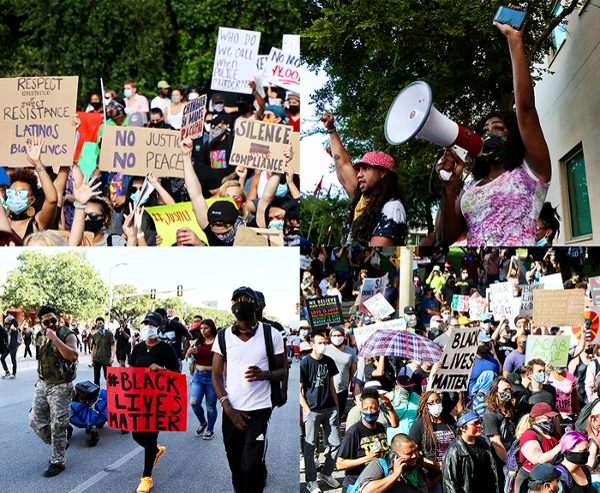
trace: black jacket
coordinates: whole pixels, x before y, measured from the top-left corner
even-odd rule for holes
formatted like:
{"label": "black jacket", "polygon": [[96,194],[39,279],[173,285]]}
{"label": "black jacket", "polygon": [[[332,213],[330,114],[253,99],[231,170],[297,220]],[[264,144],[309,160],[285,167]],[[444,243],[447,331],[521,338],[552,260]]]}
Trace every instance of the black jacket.
{"label": "black jacket", "polygon": [[[465,443],[459,434],[448,448],[445,455],[442,463],[443,485],[444,493],[475,493],[482,490],[481,485],[475,485],[472,483],[473,477],[474,463]],[[500,489],[498,485],[498,472],[496,466],[496,461],[484,438],[480,437],[475,437],[478,444],[486,447],[490,462],[496,478],[496,482],[494,486],[490,485],[485,486],[485,493],[500,493]]]}

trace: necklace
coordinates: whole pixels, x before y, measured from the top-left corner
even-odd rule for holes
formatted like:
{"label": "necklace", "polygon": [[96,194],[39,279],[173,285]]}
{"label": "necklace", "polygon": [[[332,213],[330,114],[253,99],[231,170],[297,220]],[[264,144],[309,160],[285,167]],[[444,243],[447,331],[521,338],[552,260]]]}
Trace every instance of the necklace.
{"label": "necklace", "polygon": [[146,350],[148,354],[152,348],[153,347],[157,344],[150,345],[149,346],[147,342],[146,343]]}

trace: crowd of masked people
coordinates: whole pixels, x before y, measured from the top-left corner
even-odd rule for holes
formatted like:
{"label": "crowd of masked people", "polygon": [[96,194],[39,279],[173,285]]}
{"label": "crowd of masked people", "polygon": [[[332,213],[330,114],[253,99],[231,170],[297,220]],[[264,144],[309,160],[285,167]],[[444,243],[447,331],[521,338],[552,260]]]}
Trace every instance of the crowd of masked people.
{"label": "crowd of masked people", "polygon": [[[122,173],[101,171],[97,168],[104,126],[162,128],[180,132],[185,105],[207,92],[194,85],[171,87],[166,80],[157,84],[157,96],[149,103],[146,97],[138,93],[136,81],[129,79],[124,82],[122,97],[113,90],[92,89],[85,96],[84,111],[78,111],[72,122],[77,129],[75,155],[63,167],[44,167],[43,138],[32,137],[22,164],[30,163],[34,167],[16,168],[0,168],[0,194],[3,206],[0,210],[0,245],[31,246],[78,246],[84,244],[84,232],[92,233],[92,246],[154,246],[162,243],[152,218],[143,208],[191,201],[198,224],[206,236],[201,238],[188,227],[177,230],[177,246],[232,246],[239,226],[244,226],[282,230],[285,245],[300,245],[299,177],[288,164],[300,150],[289,145],[285,153],[285,173],[279,174],[232,165],[230,158],[239,117],[292,126],[295,132],[300,132],[300,96],[277,87],[259,87],[250,82],[251,94],[213,93],[207,102],[207,111],[202,137],[181,141],[185,178],[156,178],[151,173],[146,176],[132,176]],[[152,186],[152,193],[139,197],[146,181]],[[208,206],[205,199],[229,197],[233,200],[216,201]],[[70,231],[67,239],[59,231]]]}
{"label": "crowd of masked people", "polygon": [[[595,492],[600,490],[600,343],[592,343],[596,337],[589,318],[576,346],[570,346],[567,366],[555,367],[538,358],[525,363],[527,338],[531,335],[563,335],[561,327],[536,327],[531,316],[497,317],[487,311],[475,318],[452,309],[452,304],[433,294],[448,285],[471,294],[510,275],[524,284],[540,282],[544,275],[562,272],[565,289],[584,289],[591,296],[584,270],[596,272],[595,248],[519,250],[465,249],[462,257],[440,249],[424,263],[414,263],[415,306],[398,307],[400,311],[383,320],[400,318],[407,330],[432,341],[441,351],[463,327],[480,327],[475,355],[466,392],[433,392],[433,378],[442,364],[398,357],[361,358],[354,331],[365,325],[382,321],[367,314],[354,313],[344,325],[312,330],[307,321],[301,322],[299,341],[301,373],[301,466],[304,470],[307,491],[313,493],[342,486],[344,492],[479,492]],[[495,262],[503,274],[490,272],[488,262]],[[469,265],[482,261],[471,275]],[[319,252],[319,259],[327,263],[326,253]]]}

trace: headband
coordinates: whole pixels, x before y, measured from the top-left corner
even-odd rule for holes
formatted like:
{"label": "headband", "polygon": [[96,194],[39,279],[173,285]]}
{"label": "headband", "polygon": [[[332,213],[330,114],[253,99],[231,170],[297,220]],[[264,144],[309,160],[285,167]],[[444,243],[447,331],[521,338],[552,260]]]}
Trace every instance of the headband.
{"label": "headband", "polygon": [[472,420],[480,418],[476,411],[472,411],[458,419],[457,426],[460,427]]}

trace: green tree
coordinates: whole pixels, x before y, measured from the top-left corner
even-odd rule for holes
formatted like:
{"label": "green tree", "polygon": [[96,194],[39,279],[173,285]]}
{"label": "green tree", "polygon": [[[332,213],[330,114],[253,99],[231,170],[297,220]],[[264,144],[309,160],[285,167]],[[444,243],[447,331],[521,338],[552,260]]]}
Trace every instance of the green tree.
{"label": "green tree", "polygon": [[335,187],[332,191],[325,193],[321,192],[315,197],[313,193],[307,193],[303,194],[300,204],[302,221],[301,226],[302,236],[316,245],[327,244],[338,245],[342,235],[342,227],[346,214],[347,197],[339,188]]}
{"label": "green tree", "polygon": [[120,284],[113,286],[113,301],[111,309],[111,318],[116,320],[123,321],[127,323],[131,323],[138,318],[145,315],[149,310],[150,294],[139,295],[135,286],[127,284]]}
{"label": "green tree", "polygon": [[[427,227],[430,232],[434,229],[430,210],[438,203],[427,192],[427,178],[440,147],[416,139],[402,146],[392,148],[385,139],[383,130],[387,112],[397,93],[412,81],[423,80],[431,86],[434,103],[438,110],[471,129],[475,122],[494,109],[511,109],[513,104],[512,75],[509,53],[505,37],[491,24],[495,11],[505,1],[473,2],[406,0],[395,2],[384,0],[357,0],[350,2],[335,0],[306,0],[302,14],[303,38],[302,54],[311,69],[323,69],[328,75],[328,83],[313,95],[317,113],[328,111],[335,113],[338,131],[352,158],[357,160],[366,152],[380,149],[394,157],[403,188],[410,227]],[[552,2],[545,0],[528,1],[528,17],[524,41],[530,64],[541,62],[550,48],[549,35],[555,26],[573,11],[578,0],[563,1],[565,7],[557,18],[552,19]],[[540,69],[534,65],[533,74],[539,77]]]}
{"label": "green tree", "polygon": [[17,258],[20,263],[18,267],[8,272],[4,287],[4,294],[0,300],[3,309],[10,307],[23,309],[24,312],[35,311],[42,305],[52,305],[60,316],[92,319],[107,312],[108,290],[101,277],[99,271],[88,262],[86,252],[82,251],[59,252],[48,255],[36,250],[22,252]]}

